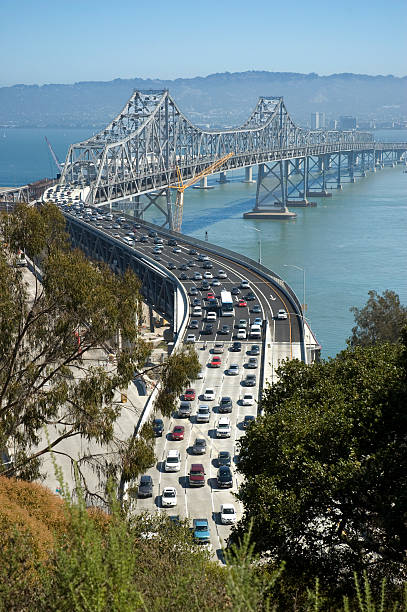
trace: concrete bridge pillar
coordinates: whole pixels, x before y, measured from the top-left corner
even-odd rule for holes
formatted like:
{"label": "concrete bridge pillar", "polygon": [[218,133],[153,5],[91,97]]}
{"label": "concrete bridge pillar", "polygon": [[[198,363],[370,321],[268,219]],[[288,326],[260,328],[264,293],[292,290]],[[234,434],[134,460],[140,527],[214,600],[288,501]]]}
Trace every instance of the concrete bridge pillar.
{"label": "concrete bridge pillar", "polygon": [[[245,168],[245,180],[242,182],[247,183],[252,183],[256,182],[253,180],[253,167],[251,166]],[[259,166],[260,168],[260,165]]]}
{"label": "concrete bridge pillar", "polygon": [[221,173],[220,171],[219,182],[220,184],[224,184],[228,182],[227,177],[226,171],[222,171]]}
{"label": "concrete bridge pillar", "polygon": [[200,181],[200,188],[203,189],[207,189],[208,186],[207,181],[207,176],[204,176]]}

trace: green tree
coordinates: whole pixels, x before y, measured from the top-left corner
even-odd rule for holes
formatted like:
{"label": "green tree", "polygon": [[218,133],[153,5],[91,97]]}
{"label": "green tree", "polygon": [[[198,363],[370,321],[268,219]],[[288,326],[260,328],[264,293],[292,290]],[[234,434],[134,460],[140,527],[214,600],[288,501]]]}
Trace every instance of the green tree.
{"label": "green tree", "polygon": [[394,291],[387,290],[381,295],[372,290],[368,292],[369,298],[366,304],[363,308],[351,307],[350,310],[354,316],[356,325],[352,329],[352,335],[348,340],[348,344],[352,346],[360,345],[367,346],[382,342],[400,342],[402,329],[407,323],[407,307],[401,305],[399,297]]}
{"label": "green tree", "polygon": [[348,580],[353,571],[367,570],[369,576],[383,575],[393,579],[405,577],[407,569],[405,552],[407,548],[407,399],[406,334],[403,345],[382,344],[370,347],[349,348],[331,360],[309,366],[297,361],[288,362],[280,368],[278,382],[265,390],[262,405],[264,412],[241,440],[239,468],[246,478],[237,495],[244,505],[244,516],[234,533],[233,540],[247,532],[252,521],[252,537],[257,550],[273,561],[285,561],[288,575],[328,578],[331,586]]}
{"label": "green tree", "polygon": [[[52,449],[58,455],[61,442],[76,437],[103,448],[105,452],[87,452],[86,446],[82,457],[70,457],[77,460],[79,469],[86,463],[94,468],[105,481],[108,476],[119,479],[122,472],[135,475],[154,464],[152,428],[145,427],[137,438],[121,439],[114,427],[122,409],[114,400],[115,391],[127,388],[136,370],[143,374],[151,346],[140,337],[140,325],[142,320],[140,282],[129,269],[123,276],[115,275],[106,265],[89,261],[80,251],[70,250],[62,215],[54,205],[39,208],[19,206],[14,214],[1,217],[1,230],[7,246],[1,246],[0,255],[0,449],[12,449],[14,464],[0,468],[4,474],[27,479],[37,478],[40,474],[40,458]],[[166,389],[172,383],[171,394],[197,373],[197,355],[185,350],[180,351],[155,369],[162,370]],[[41,283],[34,280],[29,288],[21,270],[13,265],[14,254],[22,247],[39,262],[43,274]],[[122,347],[117,353],[117,368],[106,369],[94,359],[95,351],[116,337],[120,330]],[[48,429],[49,440],[44,440],[43,427]]]}

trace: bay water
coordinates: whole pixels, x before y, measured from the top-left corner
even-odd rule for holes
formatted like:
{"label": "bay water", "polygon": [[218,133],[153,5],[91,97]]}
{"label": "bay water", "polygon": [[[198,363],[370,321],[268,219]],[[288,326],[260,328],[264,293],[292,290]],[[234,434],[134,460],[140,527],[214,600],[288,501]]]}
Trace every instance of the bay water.
{"label": "bay water", "polygon": [[[215,188],[207,190],[189,189],[185,192],[183,232],[202,239],[207,235],[209,241],[258,260],[261,251],[262,263],[281,276],[292,286],[301,301],[303,300],[303,268],[305,272],[305,301],[307,305],[306,315],[322,348],[322,357],[334,356],[346,346],[346,339],[351,333],[354,318],[348,309],[354,305],[360,307],[367,301],[369,289],[380,292],[390,288],[399,294],[402,303],[407,304],[407,176],[402,165],[370,173],[353,184],[345,183],[342,191],[332,190],[332,198],[311,198],[317,202],[317,208],[295,209],[298,218],[288,221],[243,219],[243,213],[253,209],[257,185],[243,183],[243,173],[235,171],[228,174],[229,183],[220,185],[214,176],[207,182]],[[0,128],[0,187],[21,185],[46,177],[55,176],[56,168],[44,138],[48,137],[60,161],[64,161],[69,145],[89,137],[93,131],[82,129],[14,129]],[[376,140],[407,141],[407,131],[391,131],[375,132]],[[161,223],[163,218],[151,206],[148,219]]]}

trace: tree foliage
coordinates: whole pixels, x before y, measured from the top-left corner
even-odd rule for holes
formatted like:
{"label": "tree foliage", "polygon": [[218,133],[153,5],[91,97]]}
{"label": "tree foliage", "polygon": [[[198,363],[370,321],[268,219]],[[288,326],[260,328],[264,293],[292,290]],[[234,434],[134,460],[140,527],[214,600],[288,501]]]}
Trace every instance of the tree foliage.
{"label": "tree foliage", "polygon": [[279,371],[279,381],[265,391],[262,406],[264,413],[241,440],[239,468],[246,478],[237,495],[244,505],[244,519],[235,531],[234,539],[248,530],[249,523],[253,522],[252,537],[257,550],[273,560],[285,561],[287,570],[297,575],[328,577],[333,585],[349,579],[353,571],[366,570],[370,576],[383,575],[396,579],[406,576],[407,522],[407,397],[406,336],[404,346],[385,344],[370,347],[347,348],[334,359],[309,366],[297,361],[287,362]]}
{"label": "tree foliage", "polygon": [[[140,282],[130,269],[121,276],[115,275],[106,265],[89,261],[80,251],[70,249],[62,215],[53,204],[39,208],[19,206],[14,215],[4,215],[1,220],[1,231],[5,241],[0,253],[0,449],[11,449],[14,464],[2,468],[5,474],[27,479],[37,478],[40,474],[40,458],[52,448],[56,453],[61,442],[74,437],[108,448],[109,453],[95,455],[85,451],[83,457],[77,457],[79,469],[85,462],[93,467],[100,476],[120,478],[122,472],[139,473],[154,463],[153,440],[146,428],[143,436],[124,440],[117,435],[115,425],[122,407],[113,401],[116,392],[127,388],[136,371],[143,374],[151,346],[139,335],[142,320]],[[194,356],[181,351],[156,369],[163,370],[164,386],[170,395],[177,392],[187,376],[195,373]],[[27,287],[26,274],[13,265],[13,255],[23,247],[41,265],[42,283],[35,279]],[[117,353],[117,366],[112,369],[100,364],[95,356],[102,347],[113,340],[119,332],[121,336],[121,347]],[[49,441],[44,440],[43,427],[48,429]]]}
{"label": "tree foliage", "polygon": [[382,342],[400,342],[401,338],[401,331],[403,326],[407,325],[407,307],[401,305],[399,297],[394,291],[386,290],[381,296],[375,291],[371,290],[369,293],[369,298],[366,304],[363,308],[351,307],[350,309],[354,316],[356,325],[352,329],[352,335],[348,340],[348,344],[353,345],[367,346]]}

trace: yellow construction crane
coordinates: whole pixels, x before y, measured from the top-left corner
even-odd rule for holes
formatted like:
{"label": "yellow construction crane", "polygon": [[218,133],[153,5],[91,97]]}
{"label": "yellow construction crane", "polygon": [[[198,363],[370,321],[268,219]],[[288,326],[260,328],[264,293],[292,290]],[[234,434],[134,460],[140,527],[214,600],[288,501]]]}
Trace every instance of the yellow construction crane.
{"label": "yellow construction crane", "polygon": [[178,185],[169,187],[177,190],[175,205],[173,211],[173,230],[180,232],[181,230],[183,210],[184,191],[204,177],[212,173],[225,163],[228,159],[234,155],[234,151],[229,153],[210,165],[205,169],[185,183],[183,183],[180,169],[177,165]]}

